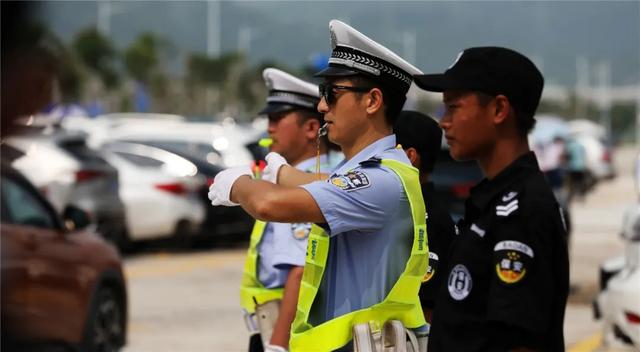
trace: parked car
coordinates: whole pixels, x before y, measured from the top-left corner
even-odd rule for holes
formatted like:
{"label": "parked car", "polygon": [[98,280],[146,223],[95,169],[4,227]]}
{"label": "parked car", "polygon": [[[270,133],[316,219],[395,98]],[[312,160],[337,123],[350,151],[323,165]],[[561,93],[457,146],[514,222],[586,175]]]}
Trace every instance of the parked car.
{"label": "parked car", "polygon": [[118,171],[106,161],[100,153],[89,148],[86,143],[86,134],[57,129],[46,132],[36,129],[25,134],[8,138],[5,142],[11,147],[24,154],[13,159],[11,165],[22,172],[49,200],[59,214],[69,205],[73,205],[89,213],[97,227],[97,231],[107,239],[117,244],[122,244],[125,227],[125,215],[124,206],[118,195]]}
{"label": "parked car", "polygon": [[[204,122],[185,122],[170,115],[159,115],[163,118],[156,118],[156,114],[138,114],[136,118],[126,117],[112,114],[98,117],[80,124],[74,124],[70,121],[62,123],[65,128],[80,129],[90,134],[90,145],[95,148],[110,140],[145,141],[172,143],[190,153],[197,152],[198,156],[220,166],[229,167],[249,164],[252,160],[252,156],[246,144],[254,141],[257,133],[251,125],[237,124],[231,120],[226,120],[222,123]],[[149,115],[148,119],[141,117]]]}
{"label": "parked car", "polygon": [[70,205],[64,212],[65,220],[61,220],[52,206],[22,174],[4,162],[1,168],[1,225],[0,229],[1,247],[1,281],[2,351],[41,351],[60,350],[74,350],[91,352],[119,350],[126,342],[127,320],[127,291],[120,258],[117,250],[95,233],[83,230],[90,222],[87,212]]}
{"label": "parked car", "polygon": [[126,217],[127,239],[133,241],[174,236],[178,240],[186,244],[197,234],[205,215],[205,205],[198,193],[206,184],[204,178],[197,177],[197,168],[192,162],[176,154],[162,149],[140,144],[120,142],[110,142],[103,145],[107,158],[120,172],[120,196],[125,205]]}
{"label": "parked car", "polygon": [[199,196],[205,205],[205,218],[200,227],[200,233],[196,240],[199,242],[207,242],[229,236],[237,236],[239,239],[244,238],[248,238],[255,220],[240,207],[212,207],[208,198],[209,186],[212,184],[215,177],[223,168],[203,158],[206,154],[201,154],[177,143],[182,143],[179,142],[133,141],[140,144],[159,148],[178,155],[193,163],[197,169],[197,175],[200,175],[208,181],[200,187],[198,191]]}
{"label": "parked car", "polygon": [[470,193],[470,189],[480,181],[483,177],[482,172],[475,161],[456,161],[451,157],[446,141],[443,141],[439,155],[433,171],[430,176],[430,180],[434,183],[436,198],[449,212],[455,222],[464,216],[464,204]]}
{"label": "parked car", "polygon": [[585,148],[586,154],[586,161],[589,172],[589,176],[596,181],[604,179],[610,179],[616,177],[616,172],[613,160],[613,150],[605,129],[601,126],[591,121],[582,119],[569,121],[569,126],[572,137],[576,139]]}
{"label": "parked car", "polygon": [[[600,286],[601,290],[593,304],[595,318],[603,320],[603,344],[608,347],[620,349],[636,350],[640,349],[640,198],[636,203],[627,208],[624,215],[621,235],[625,243],[625,252],[623,256],[608,260],[600,266]],[[636,164],[636,183],[640,182],[640,158]]]}

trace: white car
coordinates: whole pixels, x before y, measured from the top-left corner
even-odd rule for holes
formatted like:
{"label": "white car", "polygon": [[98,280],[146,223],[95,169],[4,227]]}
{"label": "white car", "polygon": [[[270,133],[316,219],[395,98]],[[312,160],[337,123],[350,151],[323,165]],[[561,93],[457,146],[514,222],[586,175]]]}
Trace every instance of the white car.
{"label": "white car", "polygon": [[89,213],[97,231],[107,239],[121,247],[125,232],[125,215],[123,202],[118,196],[119,183],[117,170],[105,160],[99,152],[87,147],[85,134],[66,131],[54,128],[46,133],[35,127],[34,131],[7,138],[4,142],[24,154],[12,160],[11,165],[23,173],[53,205],[58,214],[62,214],[67,206],[73,205]]}
{"label": "white car", "polygon": [[612,157],[612,151],[606,142],[606,132],[603,127],[591,121],[579,119],[581,120],[573,120],[568,122],[570,136],[583,146],[586,154],[586,167],[589,173],[588,177],[592,177],[594,181],[613,178],[616,174]]}
{"label": "white car", "polygon": [[67,119],[63,120],[63,127],[71,129],[80,129],[90,134],[91,138],[90,143],[95,148],[111,140],[118,140],[134,142],[142,142],[185,152],[214,164],[224,167],[230,167],[242,165],[249,165],[253,160],[253,156],[247,148],[247,144],[256,140],[260,132],[251,126],[237,124],[231,119],[226,119],[222,123],[204,122],[188,122],[176,115],[146,114],[112,114],[98,117],[90,120],[81,118]]}
{"label": "white car", "polygon": [[[602,265],[600,271],[601,292],[597,297],[594,303],[595,318],[602,318],[604,325],[603,342],[605,346],[618,349],[640,350],[640,201],[626,209],[623,220],[622,236],[626,243],[625,253],[623,257],[616,258],[609,260]],[[637,159],[636,181],[640,183],[640,159]]]}
{"label": "white car", "polygon": [[205,205],[196,192],[204,186],[205,180],[195,176],[198,169],[193,163],[177,155],[158,148],[138,144],[114,142],[105,144],[103,148],[110,163],[118,169],[120,176],[120,196],[125,205],[127,232],[130,240],[135,241],[175,236],[179,240],[186,240],[182,243],[189,243],[192,236],[196,235],[205,217]]}

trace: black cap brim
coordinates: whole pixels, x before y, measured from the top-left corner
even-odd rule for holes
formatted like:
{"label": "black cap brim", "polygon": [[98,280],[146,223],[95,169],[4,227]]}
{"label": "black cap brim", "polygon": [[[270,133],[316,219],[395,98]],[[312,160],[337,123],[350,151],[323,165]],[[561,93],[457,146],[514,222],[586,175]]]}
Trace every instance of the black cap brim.
{"label": "black cap brim", "polygon": [[428,74],[424,75],[415,75],[413,76],[415,84],[419,87],[425,90],[429,91],[438,92],[442,92],[449,89],[454,89],[461,88],[461,84],[453,80],[451,76],[443,74]]}
{"label": "black cap brim", "polygon": [[277,113],[281,113],[297,109],[301,109],[301,107],[289,104],[274,103],[270,103],[260,111],[257,113],[260,115],[265,115]]}
{"label": "black cap brim", "polygon": [[314,77],[339,77],[352,76],[361,74],[361,72],[340,67],[330,66],[328,66],[328,67],[322,70],[315,74],[314,73]]}

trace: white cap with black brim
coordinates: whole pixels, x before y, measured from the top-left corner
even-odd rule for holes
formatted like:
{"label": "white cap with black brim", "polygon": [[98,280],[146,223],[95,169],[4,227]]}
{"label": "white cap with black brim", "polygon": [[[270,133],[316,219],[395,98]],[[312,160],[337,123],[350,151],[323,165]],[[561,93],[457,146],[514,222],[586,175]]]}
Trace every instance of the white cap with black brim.
{"label": "white cap with black brim", "polygon": [[314,75],[318,77],[341,77],[359,75],[367,76],[391,87],[400,89],[405,95],[413,81],[413,75],[422,74],[420,70],[393,52],[350,26],[338,20],[331,20],[329,24],[331,38],[332,52],[328,67]]}
{"label": "white cap with black brim", "polygon": [[258,113],[265,114],[276,113],[299,109],[305,109],[315,111],[319,100],[319,95],[318,86],[300,79],[283,71],[273,68],[268,68],[263,71],[263,77],[269,92],[266,100],[267,106]]}

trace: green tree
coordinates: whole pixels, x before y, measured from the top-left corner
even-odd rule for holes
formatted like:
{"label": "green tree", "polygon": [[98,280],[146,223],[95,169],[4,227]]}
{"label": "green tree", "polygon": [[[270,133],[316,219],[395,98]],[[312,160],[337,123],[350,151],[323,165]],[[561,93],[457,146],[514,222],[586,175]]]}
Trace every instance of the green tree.
{"label": "green tree", "polygon": [[125,50],[124,57],[124,61],[126,70],[133,78],[142,83],[147,84],[154,80],[156,75],[161,74],[161,51],[167,47],[168,43],[164,40],[149,32],[144,32]]}
{"label": "green tree", "polygon": [[119,76],[116,68],[119,58],[118,53],[110,39],[99,32],[94,26],[81,31],[76,35],[73,41],[72,46],[82,62],[91,70],[97,74],[106,88],[115,88],[119,83]]}
{"label": "green tree", "polygon": [[224,54],[218,58],[211,58],[203,54],[196,54],[198,53],[190,55],[187,61],[187,79],[190,84],[202,84],[216,86],[221,86],[227,78],[233,67],[244,63],[244,55],[237,53],[228,53]]}

